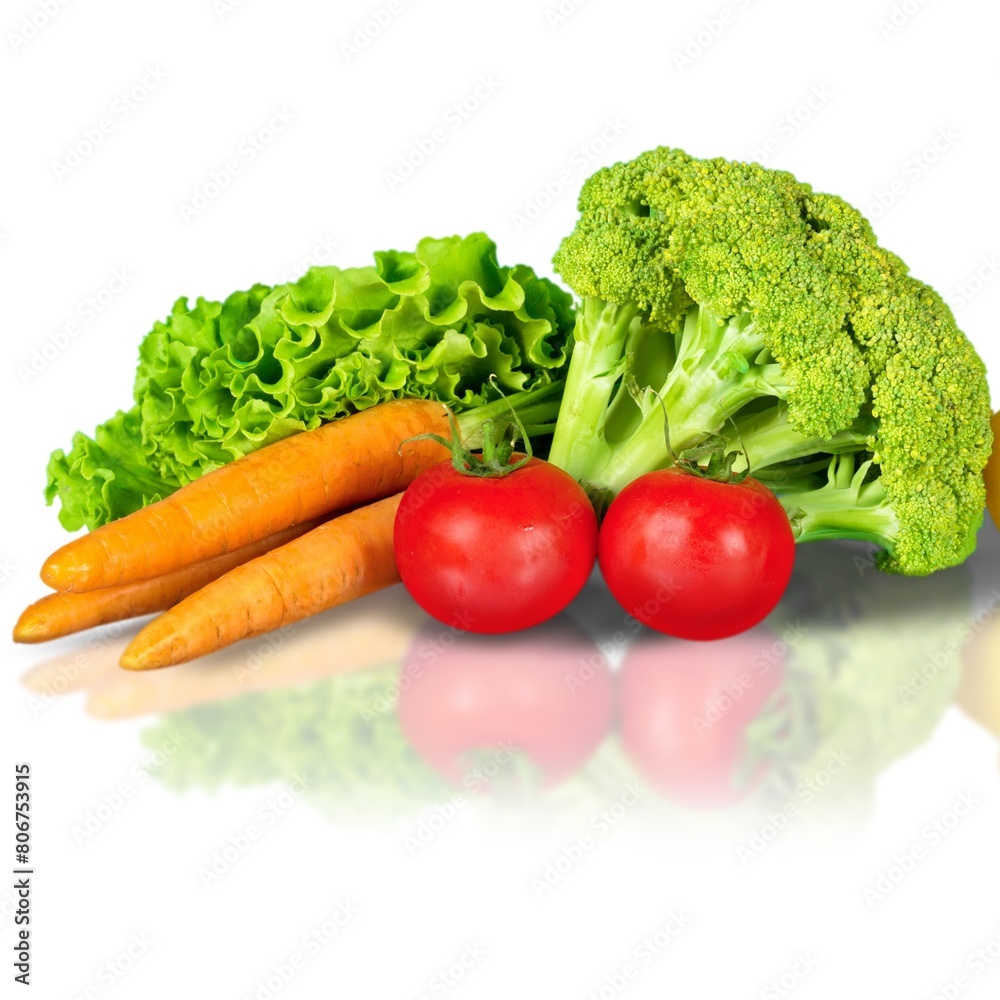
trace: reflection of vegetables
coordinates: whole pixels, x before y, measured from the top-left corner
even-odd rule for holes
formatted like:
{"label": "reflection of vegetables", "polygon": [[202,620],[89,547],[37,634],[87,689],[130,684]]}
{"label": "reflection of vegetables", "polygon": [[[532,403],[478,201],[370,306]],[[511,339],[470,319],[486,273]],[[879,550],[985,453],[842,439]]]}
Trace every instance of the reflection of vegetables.
{"label": "reflection of vegetables", "polygon": [[956,703],[967,715],[1000,738],[1000,616],[1000,593],[995,589],[991,592],[989,601],[969,627],[971,634],[965,652],[961,682],[955,696]]}
{"label": "reflection of vegetables", "polygon": [[996,526],[1000,529],[1000,410],[992,417],[992,427],[994,434],[994,449],[985,470],[986,497],[989,510]]}
{"label": "reflection of vegetables", "polygon": [[[558,619],[519,635],[482,637],[439,630],[438,626],[426,625],[413,641],[404,663],[398,711],[401,728],[419,754],[449,780],[475,791],[495,781],[502,786],[522,776],[518,761],[530,762],[536,769],[542,786],[558,783],[578,771],[608,733],[613,716],[613,679],[605,660],[584,633],[568,623]],[[493,767],[487,767],[490,753],[496,755]]]}
{"label": "reflection of vegetables", "polygon": [[21,681],[30,691],[52,696],[87,690],[87,712],[102,719],[121,719],[181,710],[250,692],[315,682],[335,674],[364,669],[401,659],[418,627],[427,620],[399,586],[369,596],[362,604],[333,609],[302,623],[279,630],[254,643],[237,645],[168,671],[132,672],[119,669],[118,661],[128,640],[114,638],[122,629],[112,626],[26,672]]}
{"label": "reflection of vegetables", "polygon": [[61,499],[60,519],[66,528],[94,527],[134,511],[207,472],[290,434],[396,397],[419,397],[443,402],[460,412],[497,400],[488,378],[496,374],[498,387],[520,411],[527,427],[551,423],[557,407],[559,372],[566,360],[566,335],[573,318],[569,295],[525,266],[499,267],[494,244],[482,233],[462,239],[422,240],[415,253],[390,251],[376,254],[374,268],[313,267],[299,282],[270,288],[261,284],[219,302],[179,300],[167,321],[157,324],[142,343],[135,387],[136,407],[101,426],[92,439],[78,433],[69,455],[57,450],[49,464],[48,499]]}
{"label": "reflection of vegetables", "polygon": [[220,556],[175,570],[162,576],[84,593],[61,593],[49,595],[32,604],[21,616],[14,629],[14,641],[28,643],[46,641],[109,623],[137,617],[172,607],[190,594],[236,567],[317,527],[317,521],[307,521],[243,546]]}
{"label": "reflection of vegetables", "polygon": [[297,539],[236,568],[195,593],[145,627],[122,654],[121,665],[129,669],[150,669],[183,662],[215,651],[241,639],[263,634],[398,582],[392,547],[392,526],[401,493],[329,520]]}
{"label": "reflection of vegetables", "polygon": [[884,549],[879,566],[916,576],[960,562],[972,551],[983,511],[982,470],[990,451],[989,400],[983,364],[937,293],[909,276],[901,260],[879,247],[868,222],[840,198],[816,193],[787,174],[752,164],[692,159],[680,151],[661,148],[595,173],[582,188],[580,219],[555,256],[557,270],[583,299],[574,335],[575,345],[549,459],[579,478],[616,493],[641,474],[670,464],[664,436],[664,408],[673,452],[679,454],[713,434],[727,438],[735,452],[746,446],[753,472],[775,487],[800,541],[841,536],[875,542]]}
{"label": "reflection of vegetables", "polygon": [[45,582],[57,590],[91,590],[151,578],[201,560],[212,558],[278,531],[358,503],[366,503],[405,488],[419,472],[440,460],[444,450],[432,441],[403,442],[415,435],[447,428],[444,407],[423,401],[395,401],[277,442],[181,488],[174,495],[72,541],[50,556],[41,572]]}
{"label": "reflection of vegetables", "polygon": [[627,755],[644,779],[675,801],[691,806],[717,806],[729,804],[747,795],[762,776],[760,771],[748,779],[740,776],[747,753],[746,730],[780,689],[784,679],[783,655],[774,654],[775,636],[763,627],[735,637],[697,644],[657,637],[642,637],[627,653],[619,680],[619,709],[622,744]]}
{"label": "reflection of vegetables", "polygon": [[868,551],[847,547],[818,547],[799,550],[795,575],[772,620],[790,622],[798,634],[791,639],[787,659],[787,698],[750,731],[753,752],[771,762],[770,786],[783,794],[820,776],[836,753],[850,758],[837,782],[839,789],[864,787],[883,768],[927,739],[936,727],[957,685],[963,643],[967,639],[971,599],[968,570],[964,567],[913,580],[874,573],[874,559]]}
{"label": "reflection of vegetables", "polygon": [[637,619],[662,632],[685,639],[713,640],[735,635],[760,622],[778,603],[791,575],[795,556],[795,543],[785,513],[771,491],[751,477],[739,482],[715,481],[675,468],[647,473],[625,487],[612,502],[600,529],[599,551],[600,567],[607,585],[622,607]]}
{"label": "reflection of vegetables", "polygon": [[444,624],[478,633],[502,633],[535,626],[561,612],[583,588],[595,563],[598,530],[596,516],[583,488],[564,471],[538,458],[512,455],[512,442],[505,441],[494,456],[492,434],[487,432],[487,449],[481,461],[468,454],[465,460],[456,442],[455,460],[432,467],[415,480],[403,495],[394,529],[394,548],[400,576],[409,592],[423,609]]}
{"label": "reflection of vegetables", "polygon": [[310,799],[340,813],[371,814],[410,805],[417,809],[428,798],[450,794],[442,781],[411,750],[401,732],[394,711],[397,667],[386,668],[337,676],[306,686],[252,694],[171,714],[143,733],[143,742],[151,748],[161,747],[171,734],[181,748],[154,773],[175,791],[196,788],[214,789],[227,784],[254,785],[305,777]]}

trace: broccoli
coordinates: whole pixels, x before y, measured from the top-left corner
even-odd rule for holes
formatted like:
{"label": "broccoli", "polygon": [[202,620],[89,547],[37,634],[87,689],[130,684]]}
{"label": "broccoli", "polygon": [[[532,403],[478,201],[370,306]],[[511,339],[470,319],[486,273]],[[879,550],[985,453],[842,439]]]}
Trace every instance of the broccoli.
{"label": "broccoli", "polygon": [[789,174],[750,163],[694,159],[678,149],[660,148],[596,172],[581,190],[577,228],[564,239],[554,259],[556,270],[582,299],[575,327],[573,353],[549,459],[594,488],[594,495],[612,496],[637,476],[717,447],[774,489],[789,515],[797,541],[848,537],[879,545],[881,569],[918,576],[962,562],[973,549],[985,506],[982,472],[992,444],[985,367],[938,293],[911,277],[903,261],[880,247],[866,218],[840,198],[815,192]]}

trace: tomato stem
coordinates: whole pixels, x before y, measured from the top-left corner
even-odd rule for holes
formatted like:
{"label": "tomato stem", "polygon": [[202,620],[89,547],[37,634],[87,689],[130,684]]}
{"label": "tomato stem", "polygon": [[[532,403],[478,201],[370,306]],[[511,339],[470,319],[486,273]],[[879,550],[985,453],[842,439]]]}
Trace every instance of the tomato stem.
{"label": "tomato stem", "polygon": [[[665,447],[667,455],[674,466],[683,471],[710,481],[738,485],[746,480],[750,475],[749,455],[733,417],[728,417],[728,422],[732,423],[740,447],[738,451],[731,451],[731,441],[720,434],[706,433],[700,442],[682,449],[678,454],[672,446],[668,414],[662,395],[656,396],[663,411]],[[735,461],[741,456],[745,459],[746,469],[740,472],[734,471]]]}
{"label": "tomato stem", "polygon": [[[403,442],[427,439],[433,440],[450,449],[453,468],[461,474],[481,478],[500,478],[508,475],[525,465],[533,457],[533,450],[527,433],[516,410],[501,392],[508,405],[512,419],[488,418],[481,424],[482,452],[480,457],[464,446],[460,429],[451,408],[447,409],[451,433],[450,440],[436,434],[418,435]],[[515,461],[515,445],[520,440],[524,446],[524,453]],[[500,392],[494,375],[490,380]]]}

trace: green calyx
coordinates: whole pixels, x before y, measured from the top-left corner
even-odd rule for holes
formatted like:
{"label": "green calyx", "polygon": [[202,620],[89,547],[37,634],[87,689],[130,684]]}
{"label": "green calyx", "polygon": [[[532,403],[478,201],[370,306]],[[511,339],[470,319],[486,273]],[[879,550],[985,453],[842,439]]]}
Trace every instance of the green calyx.
{"label": "green calyx", "polygon": [[[431,439],[450,449],[452,466],[460,474],[478,478],[502,478],[518,470],[530,461],[533,455],[531,444],[524,427],[515,409],[510,407],[511,419],[491,417],[482,422],[479,431],[482,443],[482,453],[478,456],[464,444],[459,425],[450,409],[448,415],[452,434],[450,440],[435,434],[420,435],[409,440]],[[524,445],[523,455],[515,461],[516,445],[519,441]]]}
{"label": "green calyx", "polygon": [[719,435],[710,435],[698,445],[683,450],[680,454],[672,454],[672,464],[687,473],[709,481],[737,485],[745,481],[750,475],[750,470],[736,471],[734,467],[737,461],[744,453],[731,451],[731,441]]}
{"label": "green calyx", "polygon": [[[663,430],[665,450],[672,466],[686,473],[708,481],[737,485],[744,482],[750,475],[750,463],[749,456],[741,440],[739,430],[731,419],[740,446],[739,450],[733,450],[733,442],[720,434],[706,433],[696,442],[678,452],[672,447],[670,421],[662,396],[657,395],[663,414]],[[640,407],[643,393],[634,377],[630,373],[626,378],[626,389]],[[745,470],[735,471],[735,465],[742,457]]]}

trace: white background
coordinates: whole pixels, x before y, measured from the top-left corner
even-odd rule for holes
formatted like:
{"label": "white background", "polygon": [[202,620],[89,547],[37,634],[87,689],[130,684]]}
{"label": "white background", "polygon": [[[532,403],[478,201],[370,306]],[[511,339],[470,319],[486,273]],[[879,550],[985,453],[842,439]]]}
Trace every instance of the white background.
{"label": "white background", "polygon": [[[138,341],[180,294],[213,296],[298,274],[308,263],[365,264],[375,248],[411,248],[419,237],[485,229],[498,243],[501,262],[528,261],[544,273],[561,236],[572,228],[578,184],[596,167],[664,143],[697,155],[763,159],[866,209],[882,241],[946,296],[997,379],[998,229],[996,96],[999,11],[983,0],[809,3],[780,0],[697,0],[681,5],[602,0],[484,4],[454,1],[183,0],[141,4],[118,0],[7,0],[0,15],[0,92],[4,115],[0,248],[3,300],[4,519],[0,600],[6,623],[42,591],[35,570],[64,535],[41,497],[47,454],[128,404]],[[78,845],[70,830],[142,760],[141,721],[102,722],[77,694],[34,708],[21,676],[46,659],[78,653],[87,640],[73,639],[47,650],[7,648],[3,704],[4,760],[32,762],[35,800],[34,988],[38,997],[177,997],[413,997],[443,994],[435,977],[473,943],[486,952],[449,996],[627,996],[860,998],[996,997],[1000,978],[993,968],[948,991],[974,952],[1000,935],[996,739],[950,707],[933,739],[882,775],[867,815],[808,837],[785,838],[749,865],[736,856],[752,827],[746,815],[680,822],[673,813],[631,816],[553,891],[539,897],[530,883],[589,822],[601,802],[566,820],[465,809],[429,847],[410,857],[399,827],[348,829],[300,803],[217,885],[205,890],[195,874],[282,786],[172,796],[150,780],[96,837]],[[975,811],[876,907],[863,891],[924,837],[925,824],[948,813],[962,791],[977,799]],[[266,981],[343,899],[355,902],[361,915],[288,981]],[[691,925],[622,990],[608,983],[673,909],[685,913]],[[124,975],[100,979],[101,965],[124,954],[134,934],[152,942]],[[371,641],[409,614],[401,597],[371,612]],[[87,662],[103,683],[114,679],[114,639]],[[10,956],[10,894],[0,888],[5,955]],[[149,687],[167,699],[172,681],[160,674]],[[35,352],[60,341],[67,344],[39,365]],[[114,286],[96,311],[86,301]]]}

